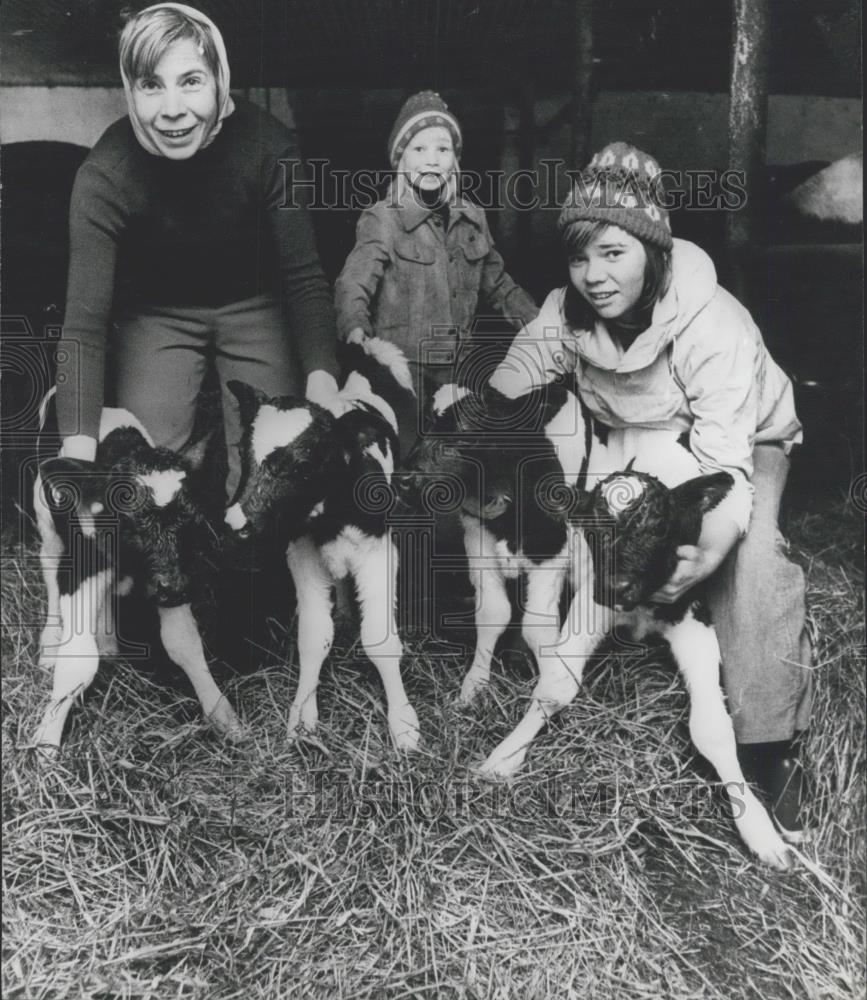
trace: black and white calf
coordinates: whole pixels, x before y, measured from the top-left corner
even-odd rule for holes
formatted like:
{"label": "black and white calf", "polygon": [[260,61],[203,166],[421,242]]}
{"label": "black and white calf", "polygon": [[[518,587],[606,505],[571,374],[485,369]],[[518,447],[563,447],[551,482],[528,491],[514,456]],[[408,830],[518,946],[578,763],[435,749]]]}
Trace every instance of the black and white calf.
{"label": "black and white calf", "polygon": [[231,706],[216,686],[205,659],[200,634],[191,610],[189,593],[195,534],[203,529],[202,513],[189,487],[190,463],[169,449],[155,447],[145,428],[127,410],[103,409],[96,460],[93,464],[56,456],[41,460],[34,490],[34,510],[41,541],[40,558],[48,599],[48,617],[40,638],[40,665],[53,670],[52,695],[32,742],[51,754],[59,748],[65,721],[75,698],[83,693],[96,674],[100,658],[116,656],[115,599],[138,585],[158,609],[161,639],[168,655],[189,677],[209,722],[230,740],[242,736],[242,728]]}
{"label": "black and white calf", "polygon": [[400,477],[404,497],[412,506],[435,477],[444,473],[455,479],[464,498],[460,516],[471,581],[476,595],[474,659],[462,685],[460,700],[469,704],[489,682],[493,651],[512,615],[506,580],[522,578],[522,636],[539,663],[545,650],[556,645],[560,632],[558,607],[570,566],[571,530],[563,513],[574,499],[570,488],[586,470],[590,452],[605,447],[598,430],[584,413],[578,397],[566,387],[550,386],[514,401],[489,388],[482,395],[449,384],[438,391],[433,400],[434,423],[430,433],[419,440]]}
{"label": "black and white calf", "polygon": [[[713,764],[732,800],[736,826],[748,847],[765,862],[784,869],[788,853],[768,814],[746,783],[737,758],[733,729],[719,684],[720,650],[704,604],[693,592],[672,606],[649,604],[649,597],[669,578],[677,560],[677,547],[697,543],[704,512],[725,503],[734,481],[727,472],[698,477],[697,461],[673,433],[609,433],[594,427],[573,392],[553,386],[510,401],[490,389],[482,400],[454,387],[442,391],[437,430],[446,430],[445,438],[418,448],[411,464],[429,473],[438,466],[458,476],[475,497],[463,518],[472,579],[477,593],[477,648],[460,697],[469,702],[489,682],[491,654],[511,615],[504,579],[519,573],[527,575],[523,633],[535,657],[540,675],[526,715],[480,767],[483,774],[508,778],[522,765],[531,742],[551,717],[577,696],[586,663],[615,631],[629,630],[636,641],[655,634],[668,642],[690,694],[690,734],[697,749]],[[513,428],[513,446],[490,445],[490,429],[479,433],[481,424]],[[557,611],[561,590],[568,576],[575,594],[561,630]]]}
{"label": "black and white calf", "polygon": [[397,453],[397,424],[393,406],[400,394],[413,393],[411,376],[403,353],[386,341],[374,338],[346,346],[346,367],[350,372],[340,392],[338,416],[300,397],[270,397],[242,382],[227,383],[238,400],[245,431],[241,444],[244,473],[236,502],[227,510],[226,521],[239,537],[257,537],[286,547],[288,565],[295,585],[298,611],[299,686],[289,712],[289,735],[295,736],[301,728],[313,730],[318,722],[317,691],[321,667],[334,639],[332,588],[345,578],[354,583],[359,606],[362,646],[379,673],[385,689],[389,729],[394,746],[404,751],[416,748],[419,739],[418,720],[404,690],[399,667],[403,651],[396,624],[397,553],[387,522],[393,499],[391,480]]}

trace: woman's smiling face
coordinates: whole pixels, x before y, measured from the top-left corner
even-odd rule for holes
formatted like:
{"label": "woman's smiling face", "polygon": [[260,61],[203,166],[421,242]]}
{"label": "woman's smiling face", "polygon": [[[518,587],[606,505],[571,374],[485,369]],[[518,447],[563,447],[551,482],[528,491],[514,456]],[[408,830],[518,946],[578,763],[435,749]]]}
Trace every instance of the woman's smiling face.
{"label": "woman's smiling face", "polygon": [[208,138],[217,120],[216,80],[194,41],[190,39],[179,39],[167,49],[156,65],[152,74],[135,80],[132,90],[136,114],[144,130],[162,155],[175,160],[190,159]]}
{"label": "woman's smiling face", "polygon": [[631,318],[644,290],[647,258],[644,247],[640,240],[613,224],[595,236],[585,248],[569,255],[570,282],[602,320],[627,320]]}

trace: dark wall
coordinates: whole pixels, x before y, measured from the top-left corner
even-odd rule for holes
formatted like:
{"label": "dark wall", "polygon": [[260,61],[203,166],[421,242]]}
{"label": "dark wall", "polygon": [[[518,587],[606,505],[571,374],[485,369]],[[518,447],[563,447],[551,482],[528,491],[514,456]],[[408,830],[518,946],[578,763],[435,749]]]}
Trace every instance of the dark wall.
{"label": "dark wall", "polygon": [[[571,89],[573,74],[574,21],[579,5],[575,0],[321,0],[197,0],[197,5],[214,19],[225,36],[237,85],[350,88],[507,86],[518,77],[544,91]],[[725,0],[597,0],[593,20],[595,85],[601,89],[726,91],[729,83],[732,4]],[[116,78],[115,42],[123,9],[141,10],[150,0],[4,0],[1,29],[4,54],[3,80],[18,84],[113,83]],[[770,88],[773,93],[859,96],[861,4],[856,0],[769,0],[771,25]]]}
{"label": "dark wall", "polygon": [[2,521],[4,530],[14,528],[18,517],[14,504],[26,493],[39,403],[53,383],[54,361],[63,317],[68,251],[68,204],[75,172],[87,153],[86,148],[63,143],[37,142],[0,146],[0,165],[3,181],[3,210],[0,214],[0,244],[3,248],[2,291],[2,392],[0,396],[0,427],[2,431]]}

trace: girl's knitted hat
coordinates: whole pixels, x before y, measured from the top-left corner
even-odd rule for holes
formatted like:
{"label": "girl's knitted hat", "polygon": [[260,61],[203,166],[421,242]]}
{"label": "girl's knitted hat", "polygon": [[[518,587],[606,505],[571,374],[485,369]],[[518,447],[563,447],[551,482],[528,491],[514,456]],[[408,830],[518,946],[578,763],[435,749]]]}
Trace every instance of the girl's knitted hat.
{"label": "girl's knitted hat", "polygon": [[670,251],[673,245],[668,211],[664,206],[660,167],[652,156],[625,142],[615,142],[608,145],[594,155],[590,163],[580,174],[562,208],[558,223],[561,233],[571,224],[578,221],[600,221],[617,226],[636,237]]}
{"label": "girl's knitted hat", "polygon": [[408,98],[402,107],[390,134],[388,142],[389,157],[392,168],[396,169],[404,152],[414,135],[425,128],[436,126],[444,127],[451,135],[456,157],[460,156],[462,144],[462,137],[459,124],[439,94],[433,91],[422,91]]}

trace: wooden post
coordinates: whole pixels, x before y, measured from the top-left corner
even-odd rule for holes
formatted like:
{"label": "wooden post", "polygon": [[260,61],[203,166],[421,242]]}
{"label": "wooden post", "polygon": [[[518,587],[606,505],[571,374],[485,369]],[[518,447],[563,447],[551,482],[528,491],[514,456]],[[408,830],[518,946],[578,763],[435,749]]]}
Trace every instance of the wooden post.
{"label": "wooden post", "polygon": [[574,0],[573,42],[574,58],[570,161],[567,165],[568,169],[575,170],[585,166],[589,158],[592,120],[593,21],[594,0]]}
{"label": "wooden post", "polygon": [[762,207],[767,132],[769,0],[733,0],[733,30],[729,125],[729,169],[742,172],[745,178],[746,204],[739,210],[730,212],[727,219],[727,238],[730,262],[736,275],[742,263],[745,250],[765,241]]}
{"label": "wooden post", "polygon": [[[518,167],[520,171],[531,171],[535,165],[536,128],[535,115],[535,88],[528,74],[526,81],[520,86],[519,101]],[[528,209],[518,208],[515,232],[519,253],[529,255],[532,239],[532,212]],[[528,203],[536,191],[530,182],[520,184],[517,194],[521,202]]]}

